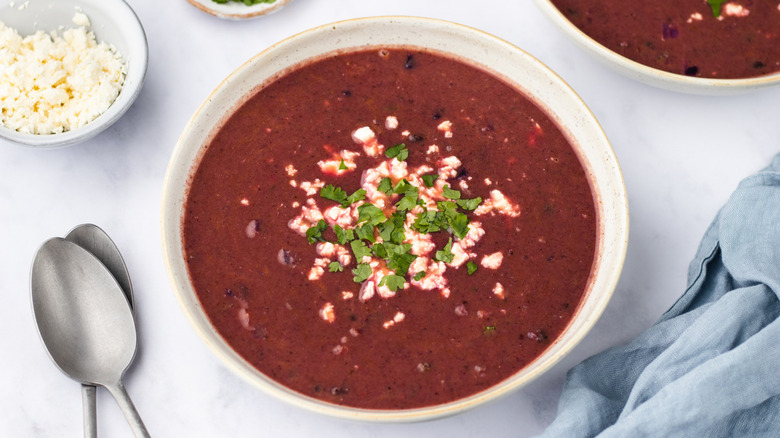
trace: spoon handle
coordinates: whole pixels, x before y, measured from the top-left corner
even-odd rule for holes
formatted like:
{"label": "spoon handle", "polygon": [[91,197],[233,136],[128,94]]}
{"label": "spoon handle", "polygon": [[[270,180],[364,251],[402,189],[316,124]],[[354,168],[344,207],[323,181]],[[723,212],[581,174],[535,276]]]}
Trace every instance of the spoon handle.
{"label": "spoon handle", "polygon": [[84,438],[97,438],[97,432],[96,401],[96,387],[92,385],[82,384],[82,397],[84,417],[83,419],[84,423]]}
{"label": "spoon handle", "polygon": [[115,399],[124,414],[134,433],[137,438],[150,438],[150,436],[144,425],[121,380],[115,384],[108,385],[104,385],[110,393]]}

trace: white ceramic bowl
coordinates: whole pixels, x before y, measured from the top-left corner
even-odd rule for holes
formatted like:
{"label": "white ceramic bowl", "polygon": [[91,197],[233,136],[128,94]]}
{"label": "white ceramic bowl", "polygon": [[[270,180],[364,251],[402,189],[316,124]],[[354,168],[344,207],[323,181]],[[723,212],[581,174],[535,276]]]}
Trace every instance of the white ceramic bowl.
{"label": "white ceramic bowl", "polygon": [[5,25],[16,29],[21,36],[31,35],[40,30],[47,32],[58,29],[62,26],[69,28],[76,27],[72,20],[77,9],[87,15],[98,42],[104,41],[115,46],[127,65],[127,72],[120,94],[107,110],[91,122],[79,128],[58,134],[45,135],[25,134],[0,126],[0,136],[17,143],[39,147],[58,147],[73,144],[91,138],[110,126],[122,116],[132,104],[140,92],[145,78],[148,62],[148,51],[145,33],[139,20],[129,5],[122,0],[17,0],[13,2],[5,1],[0,6],[0,19]]}
{"label": "white ceramic bowl", "polygon": [[654,86],[673,91],[706,95],[723,95],[743,93],[752,90],[780,84],[780,73],[760,77],[740,79],[718,79],[694,77],[670,73],[641,64],[616,53],[602,45],[587,35],[574,25],[554,6],[550,0],[535,0],[537,5],[545,14],[563,33],[596,59],[609,67],[630,78]]}
{"label": "white ceramic bowl", "polygon": [[[184,311],[205,342],[228,367],[252,384],[292,404],[318,412],[345,418],[376,421],[416,421],[454,414],[506,394],[530,381],[549,369],[564,356],[583,338],[599,317],[610,299],[621,272],[628,238],[628,217],[626,193],[616,158],[599,124],[583,102],[557,75],[521,49],[486,33],[464,26],[437,20],[407,17],[377,17],[340,22],[319,27],[284,40],[254,57],[226,79],[202,104],[183,131],[170,161],[164,186],[162,213],[163,246],[168,271],[176,294]],[[475,395],[443,405],[407,410],[374,410],[358,409],[326,403],[290,390],[265,376],[232,350],[210,323],[191,285],[182,247],[182,214],[190,177],[203,150],[222,123],[241,102],[269,78],[310,58],[340,50],[399,45],[423,47],[469,60],[474,64],[501,76],[521,89],[558,122],[565,134],[573,143],[591,181],[597,203],[598,227],[597,257],[584,300],[572,322],[548,350],[531,364],[503,382]]]}
{"label": "white ceramic bowl", "polygon": [[191,4],[201,10],[216,17],[231,20],[242,20],[260,17],[277,11],[286,5],[291,0],[277,0],[272,3],[261,3],[248,6],[239,1],[230,1],[226,3],[217,3],[212,0],[186,0]]}

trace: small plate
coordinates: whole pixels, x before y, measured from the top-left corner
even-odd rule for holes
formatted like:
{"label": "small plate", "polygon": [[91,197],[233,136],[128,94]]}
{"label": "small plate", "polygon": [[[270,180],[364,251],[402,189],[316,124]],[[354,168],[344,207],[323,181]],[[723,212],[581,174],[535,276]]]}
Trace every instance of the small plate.
{"label": "small plate", "polygon": [[220,18],[232,20],[242,20],[254,18],[272,13],[277,11],[286,5],[291,0],[277,0],[272,3],[262,3],[248,6],[239,1],[231,1],[221,4],[211,0],[187,0],[190,4],[207,13]]}

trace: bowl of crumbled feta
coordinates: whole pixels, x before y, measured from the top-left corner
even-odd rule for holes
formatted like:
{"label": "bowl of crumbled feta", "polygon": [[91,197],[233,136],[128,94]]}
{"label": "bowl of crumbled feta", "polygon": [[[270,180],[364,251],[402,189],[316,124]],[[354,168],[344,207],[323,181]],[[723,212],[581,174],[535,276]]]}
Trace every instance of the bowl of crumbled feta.
{"label": "bowl of crumbled feta", "polygon": [[122,0],[12,0],[0,5],[0,136],[15,143],[38,147],[59,147],[83,141],[93,137],[117,121],[130,107],[140,92],[147,71],[148,49],[144,30],[134,11]]}

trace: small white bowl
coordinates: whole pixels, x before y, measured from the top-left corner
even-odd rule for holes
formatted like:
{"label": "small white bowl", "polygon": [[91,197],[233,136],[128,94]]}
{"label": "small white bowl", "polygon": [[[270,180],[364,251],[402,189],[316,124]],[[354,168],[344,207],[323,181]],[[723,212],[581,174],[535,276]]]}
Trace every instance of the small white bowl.
{"label": "small white bowl", "polygon": [[16,29],[21,36],[31,35],[40,30],[47,32],[58,29],[62,26],[69,28],[77,27],[72,20],[77,11],[84,13],[90,20],[90,28],[94,33],[97,41],[113,45],[121,55],[127,66],[126,76],[120,93],[108,109],[94,120],[79,128],[57,134],[41,135],[21,133],[0,125],[0,136],[17,143],[44,148],[71,145],[93,137],[117,121],[130,107],[140,92],[145,78],[148,62],[148,50],[145,32],[135,13],[124,0],[17,0],[13,2],[5,1],[0,6],[0,19],[6,26]]}
{"label": "small white bowl", "polygon": [[241,20],[255,18],[275,12],[285,6],[291,0],[277,0],[272,3],[261,3],[248,6],[239,1],[230,1],[226,3],[217,3],[212,0],[187,0],[190,4],[207,13],[220,18],[232,20]]}
{"label": "small white bowl", "polygon": [[644,65],[622,56],[607,48],[583,32],[568,20],[553,4],[550,0],[535,0],[536,4],[555,25],[562,30],[564,34],[596,59],[625,76],[643,83],[672,91],[705,95],[724,95],[745,93],[751,90],[772,86],[780,85],[780,73],[751,78],[737,79],[719,79],[696,77],[675,74]]}
{"label": "small white bowl", "polygon": [[[276,44],[254,57],[223,81],[194,114],[180,137],[169,164],[163,189],[162,220],[163,247],[168,272],[175,292],[186,315],[204,341],[228,367],[251,384],[291,404],[317,412],[342,418],[372,421],[405,422],[426,420],[455,414],[505,395],[529,382],[548,370],[579,343],[598,319],[610,299],[622,269],[628,237],[628,206],[624,184],[615,155],[604,133],[592,113],[571,88],[558,76],[532,56],[510,43],[470,27],[433,19],[409,17],[376,17],[358,19],[330,24],[301,33]],[[597,211],[597,246],[594,264],[583,300],[568,327],[541,356],[506,380],[479,393],[449,403],[414,409],[396,410],[368,410],[332,404],[308,397],[285,387],[266,376],[237,354],[211,324],[190,281],[182,243],[182,222],[189,182],[206,147],[226,118],[266,81],[307,60],[343,51],[385,47],[418,47],[449,55],[492,72],[520,89],[555,121],[572,144],[590,180]]]}

